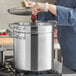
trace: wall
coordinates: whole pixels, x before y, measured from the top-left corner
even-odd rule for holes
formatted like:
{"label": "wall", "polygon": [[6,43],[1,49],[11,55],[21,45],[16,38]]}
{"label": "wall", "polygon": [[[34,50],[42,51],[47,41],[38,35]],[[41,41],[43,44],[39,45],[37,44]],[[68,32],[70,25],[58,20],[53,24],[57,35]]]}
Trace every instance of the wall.
{"label": "wall", "polygon": [[[30,17],[26,16],[28,17],[22,16],[17,16],[9,14],[8,14],[7,10],[9,9],[7,8],[20,7],[21,6],[20,2],[21,4],[21,0],[0,0],[0,29],[4,29],[8,28],[8,24],[10,23],[24,21],[29,21],[30,19]],[[31,0],[34,1],[47,2],[47,0]],[[48,2],[54,2],[54,0],[48,0]]]}

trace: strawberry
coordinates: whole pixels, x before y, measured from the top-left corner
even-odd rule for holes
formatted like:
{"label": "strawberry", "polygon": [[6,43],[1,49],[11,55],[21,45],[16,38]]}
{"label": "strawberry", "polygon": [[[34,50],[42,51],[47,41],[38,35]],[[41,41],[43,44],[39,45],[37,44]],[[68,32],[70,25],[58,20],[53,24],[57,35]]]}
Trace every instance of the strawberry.
{"label": "strawberry", "polygon": [[3,32],[3,35],[8,35],[8,33],[7,32]]}
{"label": "strawberry", "polygon": [[32,15],[31,18],[32,22],[34,23],[36,21],[37,17],[36,15]]}

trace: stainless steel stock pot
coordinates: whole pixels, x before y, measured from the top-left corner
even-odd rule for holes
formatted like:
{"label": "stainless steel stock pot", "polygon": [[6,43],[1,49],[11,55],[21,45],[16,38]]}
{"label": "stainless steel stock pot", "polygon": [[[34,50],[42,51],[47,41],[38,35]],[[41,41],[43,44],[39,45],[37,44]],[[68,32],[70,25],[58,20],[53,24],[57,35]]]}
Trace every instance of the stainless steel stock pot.
{"label": "stainless steel stock pot", "polygon": [[30,71],[44,71],[52,69],[53,58],[52,54],[53,56],[53,27],[55,24],[55,22],[53,21],[51,21],[46,23],[44,22],[34,22],[36,23],[29,22],[25,22],[13,23],[9,25],[11,29],[12,27],[13,31],[13,34],[9,35],[14,38],[14,54],[15,64],[15,68],[19,70]]}

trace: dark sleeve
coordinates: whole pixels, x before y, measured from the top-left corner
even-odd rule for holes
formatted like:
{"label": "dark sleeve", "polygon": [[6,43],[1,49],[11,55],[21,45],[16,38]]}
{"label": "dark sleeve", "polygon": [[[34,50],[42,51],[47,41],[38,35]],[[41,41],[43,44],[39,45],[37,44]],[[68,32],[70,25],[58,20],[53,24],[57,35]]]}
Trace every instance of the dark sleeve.
{"label": "dark sleeve", "polygon": [[57,6],[57,22],[58,24],[56,25],[61,26],[76,26],[76,9],[69,8],[61,6]]}
{"label": "dark sleeve", "polygon": [[44,21],[55,20],[55,16],[49,12],[40,12],[38,15],[38,20],[40,21]]}

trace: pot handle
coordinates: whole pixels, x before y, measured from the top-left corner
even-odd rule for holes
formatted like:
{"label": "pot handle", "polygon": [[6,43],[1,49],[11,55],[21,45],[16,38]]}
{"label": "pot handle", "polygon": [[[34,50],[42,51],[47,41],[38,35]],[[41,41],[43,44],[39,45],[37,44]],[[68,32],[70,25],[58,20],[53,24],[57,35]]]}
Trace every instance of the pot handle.
{"label": "pot handle", "polygon": [[12,29],[14,29],[18,27],[20,25],[16,23],[10,23],[8,26]]}
{"label": "pot handle", "polygon": [[20,36],[17,34],[10,33],[9,36],[11,38],[23,39],[27,38],[26,37]]}
{"label": "pot handle", "polygon": [[11,22],[8,26],[11,28],[14,28],[14,26]]}
{"label": "pot handle", "polygon": [[17,38],[18,35],[11,33],[9,33],[9,37],[12,38]]}
{"label": "pot handle", "polygon": [[50,20],[46,22],[54,25],[52,26],[56,26],[57,22],[58,21],[53,20]]}
{"label": "pot handle", "polygon": [[17,23],[12,24],[14,23],[10,23],[8,26],[12,29],[23,30],[21,29],[25,30],[25,28],[21,23],[21,25]]}

